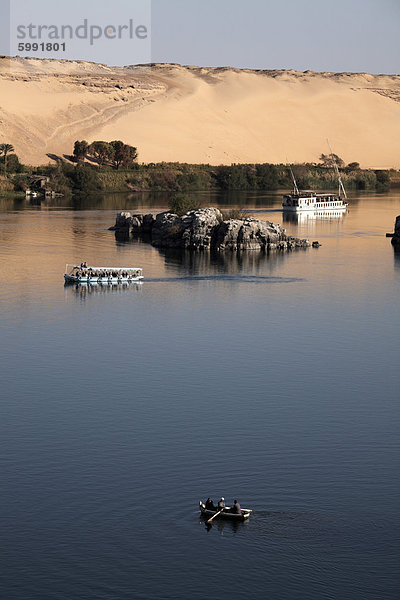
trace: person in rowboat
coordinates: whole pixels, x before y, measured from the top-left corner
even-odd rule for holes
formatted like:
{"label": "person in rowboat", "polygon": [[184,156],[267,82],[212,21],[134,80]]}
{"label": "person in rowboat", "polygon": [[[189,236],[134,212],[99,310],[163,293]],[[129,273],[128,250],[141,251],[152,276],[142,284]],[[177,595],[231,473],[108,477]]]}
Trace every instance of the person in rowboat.
{"label": "person in rowboat", "polygon": [[230,510],[231,513],[236,514],[241,514],[241,509],[240,505],[237,500],[237,499],[234,500],[234,504],[233,506]]}
{"label": "person in rowboat", "polygon": [[223,511],[225,508],[225,502],[223,497],[222,496],[218,503],[218,511]]}
{"label": "person in rowboat", "polygon": [[216,508],[213,502],[209,497],[206,501],[205,506],[206,509],[212,511],[216,511]]}

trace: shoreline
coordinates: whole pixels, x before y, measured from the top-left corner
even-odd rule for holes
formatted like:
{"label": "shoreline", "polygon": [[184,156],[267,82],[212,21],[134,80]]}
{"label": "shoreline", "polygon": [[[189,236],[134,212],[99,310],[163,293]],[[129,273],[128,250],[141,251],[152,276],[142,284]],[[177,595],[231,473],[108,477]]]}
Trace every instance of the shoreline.
{"label": "shoreline", "polygon": [[[110,166],[98,166],[87,160],[76,163],[59,158],[56,163],[35,169],[19,163],[20,173],[9,173],[7,177],[0,180],[1,186],[0,195],[13,191],[20,192],[31,188],[37,192],[42,192],[43,188],[32,188],[31,179],[41,175],[46,181],[45,187],[50,191],[66,195],[73,195],[83,193],[134,193],[165,192],[181,195],[200,192],[277,192],[281,190],[288,191],[293,187],[287,164],[269,164],[271,163],[221,165],[216,167],[206,164],[172,163],[162,163],[138,164],[128,169],[114,169]],[[386,192],[392,187],[400,187],[400,170],[367,170],[351,164],[341,168],[341,177],[347,190]],[[300,189],[335,192],[337,188],[336,176],[332,168],[318,163],[292,165]],[[18,157],[11,155],[9,159]]]}

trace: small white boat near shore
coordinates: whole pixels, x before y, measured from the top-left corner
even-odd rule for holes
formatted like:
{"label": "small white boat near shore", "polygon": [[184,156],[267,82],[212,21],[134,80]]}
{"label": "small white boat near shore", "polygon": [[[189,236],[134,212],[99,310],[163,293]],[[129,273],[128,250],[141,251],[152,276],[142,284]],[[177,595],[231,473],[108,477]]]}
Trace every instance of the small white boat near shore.
{"label": "small white boat near shore", "polygon": [[80,265],[66,264],[64,278],[66,283],[101,285],[118,284],[128,284],[132,282],[137,283],[143,281],[143,269],[138,267],[102,267],[88,266],[87,263],[81,263]]}

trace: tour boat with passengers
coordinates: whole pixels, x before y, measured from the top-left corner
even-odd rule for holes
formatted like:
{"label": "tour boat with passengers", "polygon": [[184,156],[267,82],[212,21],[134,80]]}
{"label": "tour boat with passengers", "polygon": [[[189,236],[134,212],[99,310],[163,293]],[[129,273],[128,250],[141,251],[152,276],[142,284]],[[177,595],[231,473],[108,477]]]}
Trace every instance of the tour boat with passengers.
{"label": "tour boat with passengers", "polygon": [[66,283],[87,284],[118,284],[135,282],[137,283],[143,281],[142,268],[134,267],[100,267],[88,266],[86,262],[79,265],[66,264],[64,278]]}
{"label": "tour boat with passengers", "polygon": [[337,215],[345,213],[348,206],[347,195],[336,163],[334,164],[338,180],[339,188],[338,194],[328,193],[317,193],[311,190],[300,191],[293,173],[292,169],[290,168],[293,184],[293,193],[284,195],[282,206],[284,212],[312,212],[316,214],[322,213],[326,215],[333,212]]}
{"label": "tour boat with passengers", "polygon": [[297,212],[309,211],[315,213],[321,212],[326,215],[331,212],[337,215],[341,214],[347,211],[348,204],[339,196],[331,194],[318,194],[315,192],[310,190],[284,195],[282,207],[284,211]]}

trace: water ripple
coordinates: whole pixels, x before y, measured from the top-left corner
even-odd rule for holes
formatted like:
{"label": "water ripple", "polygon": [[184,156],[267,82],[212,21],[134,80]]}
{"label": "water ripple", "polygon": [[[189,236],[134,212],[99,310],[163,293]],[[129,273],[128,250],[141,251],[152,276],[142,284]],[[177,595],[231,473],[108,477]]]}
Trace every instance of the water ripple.
{"label": "water ripple", "polygon": [[229,274],[225,275],[206,275],[175,277],[168,277],[148,278],[144,279],[146,283],[172,283],[186,281],[184,282],[197,281],[227,281],[241,283],[265,284],[269,283],[273,284],[278,283],[296,283],[305,281],[305,278],[289,277],[267,276],[241,275],[232,275]]}

